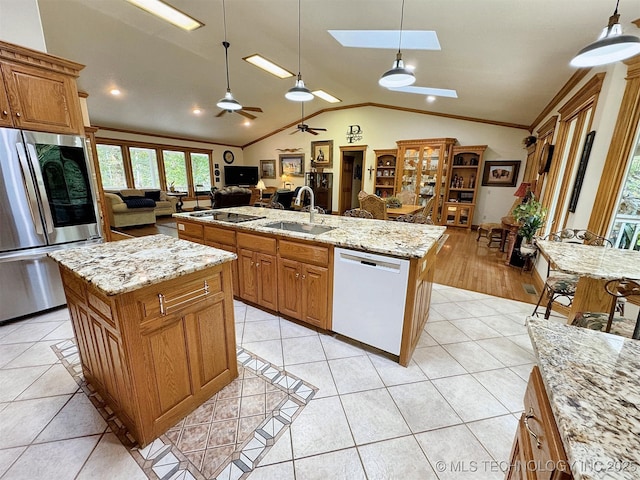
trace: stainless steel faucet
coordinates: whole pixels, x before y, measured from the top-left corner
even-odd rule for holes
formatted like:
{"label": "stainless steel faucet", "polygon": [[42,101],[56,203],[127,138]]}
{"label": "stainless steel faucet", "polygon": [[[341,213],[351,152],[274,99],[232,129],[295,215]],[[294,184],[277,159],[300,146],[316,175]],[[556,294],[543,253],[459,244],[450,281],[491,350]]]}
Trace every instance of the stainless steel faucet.
{"label": "stainless steel faucet", "polygon": [[316,211],[315,206],[314,192],[310,187],[305,185],[300,188],[296,197],[294,204],[299,207],[301,203],[301,199],[303,191],[308,190],[310,193],[311,199],[310,212],[310,223],[313,223]]}

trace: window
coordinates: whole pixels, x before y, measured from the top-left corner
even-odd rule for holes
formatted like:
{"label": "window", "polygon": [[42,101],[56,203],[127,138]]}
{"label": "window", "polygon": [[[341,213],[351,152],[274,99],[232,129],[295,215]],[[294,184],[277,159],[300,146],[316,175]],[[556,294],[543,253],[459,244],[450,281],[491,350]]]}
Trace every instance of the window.
{"label": "window", "polygon": [[121,189],[127,187],[127,183],[122,152],[122,148],[117,145],[107,145],[99,144],[95,147],[97,148],[99,168],[102,179],[102,184],[104,189]]}
{"label": "window", "polygon": [[167,186],[167,188],[173,186],[176,191],[187,192],[189,191],[187,178],[186,161],[186,157],[185,152],[177,151],[163,150],[162,153]]}
{"label": "window", "polygon": [[637,142],[627,171],[618,203],[609,238],[611,238],[615,247],[632,250],[640,250],[640,137]]}
{"label": "window", "polygon": [[191,167],[194,185],[196,191],[204,191],[209,192],[211,189],[211,174],[210,170],[209,157],[207,154],[195,153],[191,153]]}
{"label": "window", "polygon": [[160,188],[160,182],[157,158],[155,149],[135,147],[129,147],[129,153],[131,162],[134,184],[135,188]]}

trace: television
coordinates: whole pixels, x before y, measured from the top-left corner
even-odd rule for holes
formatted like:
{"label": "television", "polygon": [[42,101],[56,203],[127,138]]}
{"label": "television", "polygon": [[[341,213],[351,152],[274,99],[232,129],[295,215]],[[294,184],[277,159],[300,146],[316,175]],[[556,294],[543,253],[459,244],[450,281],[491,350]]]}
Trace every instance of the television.
{"label": "television", "polygon": [[259,179],[259,168],[256,166],[229,166],[227,164],[224,168],[224,180],[225,186],[255,186]]}

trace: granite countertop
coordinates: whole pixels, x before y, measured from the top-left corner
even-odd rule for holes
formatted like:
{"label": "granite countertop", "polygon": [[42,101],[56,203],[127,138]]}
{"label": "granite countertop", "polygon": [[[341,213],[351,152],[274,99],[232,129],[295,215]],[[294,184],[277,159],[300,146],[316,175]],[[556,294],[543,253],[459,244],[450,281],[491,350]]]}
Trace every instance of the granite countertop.
{"label": "granite countertop", "polygon": [[602,279],[627,278],[636,279],[640,278],[640,252],[636,251],[611,248],[545,240],[536,240],[536,243],[545,257],[555,264],[559,270],[568,273]]}
{"label": "granite countertop", "polygon": [[574,478],[578,480],[605,479],[640,479],[640,383],[638,377],[640,370],[640,341],[546,320],[530,318],[528,322],[529,334],[538,359],[538,364]]}
{"label": "granite countertop", "polygon": [[217,212],[226,212],[260,216],[266,218],[240,223],[230,223],[213,220],[211,216],[194,217],[187,213],[174,214],[175,217],[210,225],[217,225],[235,228],[241,231],[277,234],[282,236],[315,241],[340,247],[402,258],[422,258],[443,235],[447,227],[430,225],[405,223],[388,220],[374,220],[323,214],[316,214],[314,224],[330,226],[336,229],[317,235],[312,235],[266,227],[265,225],[277,221],[290,221],[300,223],[309,223],[309,213],[249,206],[214,210]]}
{"label": "granite countertop", "polygon": [[115,295],[133,291],[142,287],[175,278],[235,259],[236,254],[164,235],[153,235],[101,244],[92,246],[73,248],[56,251],[48,254],[55,261],[69,269],[107,295]]}

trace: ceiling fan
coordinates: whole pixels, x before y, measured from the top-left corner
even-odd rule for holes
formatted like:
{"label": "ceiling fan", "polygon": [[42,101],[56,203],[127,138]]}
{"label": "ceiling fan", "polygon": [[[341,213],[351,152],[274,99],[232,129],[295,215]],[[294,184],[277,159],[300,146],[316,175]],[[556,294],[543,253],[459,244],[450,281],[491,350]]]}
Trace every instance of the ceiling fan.
{"label": "ceiling fan", "polygon": [[243,116],[252,120],[258,117],[248,112],[257,112],[262,113],[263,111],[260,107],[249,107],[243,106],[241,109],[231,110],[226,109],[219,112],[216,117],[220,117],[226,113],[237,113]]}
{"label": "ceiling fan", "polygon": [[311,127],[304,123],[304,103],[301,102],[301,112],[302,110],[301,118],[301,122],[296,126],[296,130],[295,130],[289,134],[294,134],[299,131],[303,133],[305,132],[309,133],[313,135],[318,135],[318,131],[327,131],[327,129],[325,128]]}

